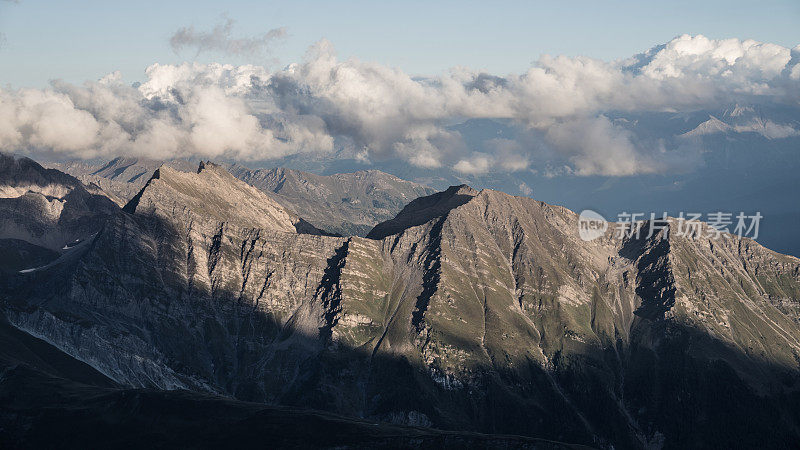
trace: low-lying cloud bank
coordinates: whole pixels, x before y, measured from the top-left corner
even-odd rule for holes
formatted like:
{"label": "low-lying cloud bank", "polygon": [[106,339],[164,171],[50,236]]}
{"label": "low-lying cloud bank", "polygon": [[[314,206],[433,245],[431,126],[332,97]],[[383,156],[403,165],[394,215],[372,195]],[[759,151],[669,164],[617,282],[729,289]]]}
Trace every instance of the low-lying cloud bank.
{"label": "low-lying cloud bank", "polygon": [[[718,40],[685,35],[629,59],[610,62],[584,57],[543,56],[525,73],[500,77],[460,68],[438,77],[416,78],[394,68],[353,59],[340,61],[328,41],[317,42],[302,61],[272,73],[263,67],[213,64],[152,65],[146,69],[147,82],[133,86],[123,83],[119,72],[79,86],[56,81],[47,89],[0,90],[0,149],[34,156],[90,158],[132,155],[163,159],[175,157],[226,158],[255,162],[303,152],[343,152],[362,159],[401,158],[419,167],[450,167],[465,174],[525,170],[539,165],[543,157],[562,159],[565,170],[578,175],[628,175],[669,170],[681,149],[639,139],[629,129],[609,118],[611,113],[711,110],[737,103],[779,105],[800,109],[800,45],[792,49],[773,44],[737,39]],[[472,148],[449,124],[471,118],[510,119],[529,134],[527,139],[494,138],[481,149]],[[219,37],[186,30],[182,43],[200,45],[222,45]],[[764,124],[772,139],[796,135],[796,124]],[[240,42],[242,49],[259,43]]]}

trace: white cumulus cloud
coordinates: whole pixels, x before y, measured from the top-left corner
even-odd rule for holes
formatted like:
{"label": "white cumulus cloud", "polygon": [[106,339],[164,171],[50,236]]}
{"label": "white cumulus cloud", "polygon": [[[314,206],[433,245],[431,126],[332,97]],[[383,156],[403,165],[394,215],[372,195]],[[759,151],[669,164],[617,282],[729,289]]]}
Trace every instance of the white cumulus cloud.
{"label": "white cumulus cloud", "polygon": [[[714,40],[701,36],[681,36],[630,58],[611,62],[584,57],[543,56],[524,73],[496,76],[459,67],[439,76],[416,78],[398,69],[355,59],[339,60],[331,44],[324,40],[311,47],[304,59],[275,72],[261,66],[187,63],[176,65],[155,64],[145,69],[146,81],[136,86],[126,85],[118,73],[82,85],[54,82],[48,89],[0,89],[0,150],[83,158],[108,157],[123,154],[162,158],[193,156],[257,161],[303,152],[331,152],[343,150],[363,161],[397,157],[421,168],[449,167],[467,175],[558,167],[562,174],[624,176],[672,169],[678,159],[666,143],[643,140],[623,124],[609,118],[616,114],[710,110],[736,104],[778,104],[798,112],[800,105],[800,46],[790,49],[773,44],[737,39]],[[231,38],[232,21],[205,33],[187,27],[173,38],[177,46],[237,53],[262,50],[282,33],[277,32],[254,38]],[[468,119],[503,119],[522,130],[520,136],[492,136],[480,148],[447,125]],[[796,125],[764,121],[754,124],[764,136],[779,139],[796,136]]]}

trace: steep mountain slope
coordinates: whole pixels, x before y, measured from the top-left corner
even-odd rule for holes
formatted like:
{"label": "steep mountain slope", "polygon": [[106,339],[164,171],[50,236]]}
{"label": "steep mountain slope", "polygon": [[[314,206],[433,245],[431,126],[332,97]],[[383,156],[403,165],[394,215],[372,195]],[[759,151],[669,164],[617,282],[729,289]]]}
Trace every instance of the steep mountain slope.
{"label": "steep mountain slope", "polygon": [[240,166],[233,166],[228,169],[238,178],[266,192],[284,206],[296,212],[316,226],[344,236],[351,235],[365,235],[375,224],[392,218],[405,204],[414,199],[434,193],[433,189],[375,170],[361,171],[323,176],[284,168],[251,170]]}
{"label": "steep mountain slope", "polygon": [[45,169],[37,163],[27,158],[18,158],[0,153],[0,238],[4,247],[8,245],[10,249],[3,253],[18,252],[20,247],[15,241],[23,240],[32,245],[56,251],[61,250],[64,246],[85,238],[99,231],[105,218],[114,213],[118,208],[100,189],[88,190],[82,183],[73,177],[56,170]]}
{"label": "steep mountain slope", "polygon": [[275,404],[308,406],[355,416],[406,424],[518,434],[616,448],[704,446],[788,446],[799,439],[800,260],[771,252],[754,242],[727,235],[718,240],[660,232],[648,238],[618,238],[611,232],[589,243],[578,238],[578,215],[564,208],[488,190],[477,192],[462,186],[413,202],[389,224],[379,225],[370,235],[381,239],[343,238],[298,233],[295,217],[219,168],[205,165],[197,174],[164,169],[94,238],[48,268],[7,278],[2,297],[12,324],[47,339],[118,382],[136,387],[185,388]]}
{"label": "steep mountain slope", "polygon": [[27,270],[44,266],[58,258],[61,253],[18,239],[0,239],[0,273],[15,273],[23,270]]}
{"label": "steep mountain slope", "polygon": [[[115,383],[84,363],[67,355],[48,343],[27,334],[11,326],[2,314],[0,314],[0,370],[4,375],[0,383],[3,383],[14,377],[10,373],[17,369],[45,374],[51,377],[67,380],[77,383],[99,387],[119,387]],[[2,402],[3,405],[8,406],[7,402]]]}

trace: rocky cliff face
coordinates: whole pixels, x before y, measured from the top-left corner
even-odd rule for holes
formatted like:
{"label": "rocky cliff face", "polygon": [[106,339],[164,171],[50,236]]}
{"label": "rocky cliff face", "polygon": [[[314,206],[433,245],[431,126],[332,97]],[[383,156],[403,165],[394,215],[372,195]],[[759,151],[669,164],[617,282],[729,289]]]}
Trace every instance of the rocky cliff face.
{"label": "rocky cliff face", "polygon": [[[749,240],[726,235],[719,240],[660,232],[649,238],[617,238],[611,233],[589,243],[578,238],[578,216],[567,209],[493,191],[459,187],[412,202],[394,220],[376,227],[368,238],[320,236],[268,197],[216,167],[204,165],[198,173],[182,173],[164,168],[94,237],[47,268],[6,279],[3,300],[11,323],[45,339],[122,384],[170,389],[186,388],[270,403],[311,406],[350,415],[407,424],[519,434],[618,448],[754,445],[785,446],[799,439],[800,260],[772,252]],[[745,421],[759,433],[735,426]]]}
{"label": "rocky cliff face", "polygon": [[[6,255],[17,254],[23,246],[18,241],[53,251],[58,251],[99,231],[104,220],[119,208],[99,189],[87,188],[75,178],[56,170],[47,169],[27,158],[18,158],[0,153],[0,241]],[[37,253],[46,253],[33,249]]]}

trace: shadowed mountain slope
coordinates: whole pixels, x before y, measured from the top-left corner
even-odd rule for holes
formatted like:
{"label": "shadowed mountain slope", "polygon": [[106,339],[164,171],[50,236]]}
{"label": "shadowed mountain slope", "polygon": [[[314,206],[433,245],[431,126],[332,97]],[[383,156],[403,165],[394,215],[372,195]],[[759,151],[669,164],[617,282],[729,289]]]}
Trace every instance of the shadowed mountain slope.
{"label": "shadowed mountain slope", "polygon": [[382,239],[390,235],[398,233],[404,229],[423,224],[436,218],[444,215],[451,210],[467,202],[479,192],[465,185],[460,186],[452,186],[445,191],[415,199],[403,208],[394,218],[378,224],[366,235],[371,239]]}
{"label": "shadowed mountain slope", "polygon": [[[55,347],[43,341],[17,329],[10,325],[4,317],[0,314],[0,370],[7,371],[22,366],[29,370],[78,383],[100,387],[119,387],[115,383],[88,365],[64,353]],[[9,378],[3,377],[4,381]]]}
{"label": "shadowed mountain slope", "polygon": [[564,449],[581,447],[516,436],[483,435],[476,433],[458,433],[364,421],[313,410],[275,407],[184,391],[160,391],[149,389],[124,389],[90,367],[54,347],[11,326],[0,315],[0,446],[7,448],[121,447],[132,448],[165,448],[169,447],[218,448],[223,445],[270,445],[285,448],[415,448],[432,446],[449,448],[488,447],[538,449]]}
{"label": "shadowed mountain slope", "polygon": [[5,248],[6,244],[12,246],[3,253],[18,252],[21,247],[13,241],[21,240],[33,245],[54,251],[59,251],[65,246],[85,238],[99,231],[105,218],[115,213],[119,208],[99,189],[88,189],[79,181],[73,177],[56,170],[46,169],[37,163],[27,158],[18,158],[0,153],[0,238]]}
{"label": "shadowed mountain slope", "polygon": [[389,226],[369,234],[377,239],[329,237],[297,233],[293,215],[262,199],[263,194],[208,165],[197,173],[179,173],[164,168],[123,211],[114,216],[92,240],[43,270],[6,277],[3,299],[11,324],[47,339],[120,383],[135,387],[188,389],[272,404],[309,407],[375,420],[448,429],[517,434],[613,448],[754,446],[787,447],[799,439],[800,260],[769,251],[754,242],[729,235],[713,240],[700,233],[684,236],[662,230],[647,238],[618,238],[613,232],[588,243],[578,236],[578,215],[564,208],[488,190],[478,192],[462,186],[410,203]]}

